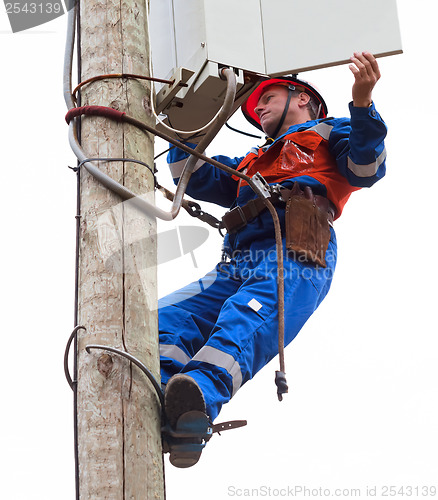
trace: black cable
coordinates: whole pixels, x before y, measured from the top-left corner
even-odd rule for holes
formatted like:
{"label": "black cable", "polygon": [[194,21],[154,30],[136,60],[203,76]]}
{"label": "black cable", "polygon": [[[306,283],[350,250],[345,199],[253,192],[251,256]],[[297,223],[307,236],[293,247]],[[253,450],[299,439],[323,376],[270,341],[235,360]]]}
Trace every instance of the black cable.
{"label": "black cable", "polygon": [[154,157],[154,160],[158,159],[158,158],[167,153],[171,150],[175,148],[177,146],[172,145],[172,146],[163,151]]}
{"label": "black cable", "polygon": [[[77,183],[77,191],[76,224],[75,274],[74,310],[74,324],[75,330],[79,329],[78,325],[79,293],[79,263],[80,241],[81,211],[81,198],[80,194],[81,170],[78,165],[76,169]],[[73,418],[74,422],[74,446],[75,470],[76,500],[80,500],[79,491],[79,453],[78,448],[79,444],[78,431],[78,411],[77,384],[75,383],[73,387],[73,402],[74,414]],[[73,377],[74,381],[77,381],[78,375],[78,346],[77,335],[74,336],[73,357]]]}
{"label": "black cable", "polygon": [[231,126],[226,121],[225,126],[228,128],[233,131],[246,136],[258,139],[262,139],[262,136],[256,135],[243,131],[242,131]]}
{"label": "black cable", "polygon": [[144,166],[155,176],[156,171],[155,166],[152,168],[147,164],[139,160],[132,159],[126,158],[117,158],[102,157],[98,158],[88,158],[83,160],[79,163],[78,168],[79,168],[85,163],[90,162],[97,161],[118,162],[116,161],[125,162],[130,162],[139,164]]}
{"label": "black cable", "polygon": [[[79,293],[79,263],[80,241],[81,198],[80,192],[81,180],[81,173],[78,161],[77,164],[77,196],[76,219],[76,240],[75,263],[75,283],[74,306],[74,327],[78,330]],[[73,401],[74,448],[75,480],[75,494],[76,500],[80,500],[79,477],[80,479],[79,468],[79,447],[78,424],[78,406],[77,385],[75,382],[73,390]],[[77,6],[71,7],[77,9],[76,14],[76,33],[77,37],[76,41],[77,63],[77,76],[79,82],[82,78],[81,43],[81,25],[80,21],[81,15],[80,2],[77,2]],[[77,382],[78,374],[78,346],[77,335],[74,336],[73,355],[74,362],[73,373],[73,378]],[[79,144],[81,144],[81,120],[77,120],[77,135]],[[77,98],[78,107],[82,105],[80,93]]]}

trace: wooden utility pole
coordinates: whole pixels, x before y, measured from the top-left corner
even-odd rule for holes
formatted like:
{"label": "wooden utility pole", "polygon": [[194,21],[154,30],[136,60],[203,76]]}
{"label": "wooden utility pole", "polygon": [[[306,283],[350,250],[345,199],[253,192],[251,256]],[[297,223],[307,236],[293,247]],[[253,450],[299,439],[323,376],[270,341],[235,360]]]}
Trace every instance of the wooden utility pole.
{"label": "wooden utility pole", "polygon": [[[88,344],[100,344],[127,351],[146,365],[159,381],[159,365],[156,304],[156,237],[155,221],[138,212],[105,188],[83,169],[81,177],[81,236],[79,278],[79,324],[85,327],[78,335],[78,382],[77,386],[79,499],[114,499],[161,500],[164,496],[163,471],[160,426],[160,409],[157,396],[145,376],[125,358],[99,350],[85,351]],[[149,61],[149,47],[146,18],[147,0],[80,0],[81,80],[112,73],[148,75]],[[138,159],[153,167],[153,138],[131,126],[98,117],[82,118],[81,145],[89,158],[127,158]],[[81,88],[81,104],[107,106],[121,110],[138,119],[152,124],[149,102],[149,84],[140,79],[101,79]],[[153,201],[154,185],[153,174],[144,165],[118,162],[94,162],[106,173],[132,191]]]}

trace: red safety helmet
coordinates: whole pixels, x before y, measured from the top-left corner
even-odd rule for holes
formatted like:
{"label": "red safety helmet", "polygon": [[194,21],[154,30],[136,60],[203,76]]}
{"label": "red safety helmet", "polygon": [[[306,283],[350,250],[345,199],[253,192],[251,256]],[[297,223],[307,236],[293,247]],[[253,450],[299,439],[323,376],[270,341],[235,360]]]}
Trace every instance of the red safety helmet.
{"label": "red safety helmet", "polygon": [[[327,118],[327,106],[323,98],[317,90],[309,83],[292,76],[285,76],[287,77],[271,78],[262,81],[241,106],[242,111],[246,119],[258,129],[263,131],[261,126],[259,117],[254,111],[262,94],[263,94],[266,88],[273,85],[283,85],[287,87],[291,90],[301,90],[309,95],[316,103],[320,105],[320,109],[318,118]],[[289,102],[288,100],[287,107]]]}

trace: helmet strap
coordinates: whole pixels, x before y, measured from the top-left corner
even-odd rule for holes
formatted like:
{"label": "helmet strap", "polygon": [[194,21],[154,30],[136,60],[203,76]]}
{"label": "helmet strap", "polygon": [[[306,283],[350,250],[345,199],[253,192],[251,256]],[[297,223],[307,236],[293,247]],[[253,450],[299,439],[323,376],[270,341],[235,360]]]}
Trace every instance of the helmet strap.
{"label": "helmet strap", "polygon": [[318,107],[317,115],[316,117],[318,120],[321,116],[321,112],[322,106],[321,102]]}
{"label": "helmet strap", "polygon": [[293,91],[295,90],[295,86],[293,85],[288,85],[288,95],[284,109],[275,131],[272,136],[275,140],[283,124],[287,114],[292,96]]}

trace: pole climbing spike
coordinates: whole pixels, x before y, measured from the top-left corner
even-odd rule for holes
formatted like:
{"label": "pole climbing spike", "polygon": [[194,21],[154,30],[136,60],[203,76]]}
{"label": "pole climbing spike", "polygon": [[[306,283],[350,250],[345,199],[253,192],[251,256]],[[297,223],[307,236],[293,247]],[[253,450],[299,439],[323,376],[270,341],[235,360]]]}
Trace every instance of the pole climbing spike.
{"label": "pole climbing spike", "polygon": [[280,402],[283,398],[282,394],[288,393],[288,386],[287,384],[285,372],[280,371],[276,371],[275,374],[275,383],[277,386],[277,395]]}
{"label": "pole climbing spike", "polygon": [[163,444],[163,451],[169,451],[170,455],[169,459],[172,465],[179,468],[185,468],[193,466],[197,463],[206,444],[210,439],[212,435],[212,428],[209,422],[208,416],[204,413],[199,411],[190,411],[181,415],[178,420],[173,430],[168,423],[162,430],[164,443]]}
{"label": "pole climbing spike", "polygon": [[[161,404],[163,421],[166,423],[161,429],[163,448],[163,453],[170,453],[170,461],[175,467],[182,468],[186,468],[195,465],[198,461],[205,445],[211,438],[213,433],[219,433],[223,431],[241,427],[247,424],[246,420],[229,421],[213,425],[207,415],[201,411],[189,411],[182,414],[178,419],[174,429],[167,420],[164,409],[164,397],[163,390],[145,365],[132,355],[124,351],[108,346],[91,344],[85,348],[88,353],[93,349],[105,350],[119,355],[129,360],[133,363],[145,374],[152,384],[157,394]],[[85,327],[78,326],[71,335],[71,340],[78,329]]]}
{"label": "pole climbing spike", "polygon": [[187,468],[194,465],[198,462],[203,450],[213,434],[232,429],[241,427],[247,424],[246,420],[229,421],[213,425],[206,414],[200,411],[190,411],[181,415],[178,420],[174,430],[168,422],[162,427],[163,453],[170,453],[169,459],[171,464],[179,468]]}

